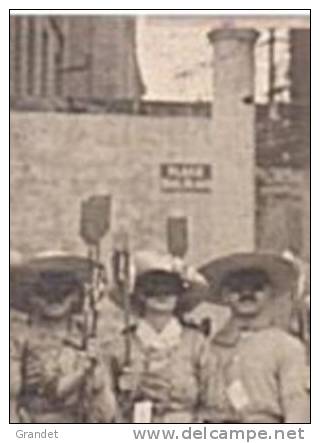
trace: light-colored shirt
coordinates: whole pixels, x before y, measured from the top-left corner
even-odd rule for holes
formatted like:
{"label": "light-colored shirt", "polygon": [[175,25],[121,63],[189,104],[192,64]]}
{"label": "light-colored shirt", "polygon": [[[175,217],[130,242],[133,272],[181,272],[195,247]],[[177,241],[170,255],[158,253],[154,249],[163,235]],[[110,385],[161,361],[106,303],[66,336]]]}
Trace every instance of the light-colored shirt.
{"label": "light-colored shirt", "polygon": [[[175,320],[171,322],[169,328],[156,338],[156,332],[150,333],[150,327],[143,320],[139,328],[139,323],[126,331],[106,350],[107,357],[113,380],[113,385],[121,407],[122,392],[129,389],[133,407],[136,401],[143,400],[151,400],[153,413],[152,423],[176,423],[180,422],[189,423],[202,419],[202,415],[210,406],[211,394],[214,390],[215,370],[213,369],[214,361],[210,355],[209,343],[200,331],[191,327],[183,326]],[[165,398],[165,402],[159,402],[153,398],[140,397],[141,388],[145,381],[145,377],[151,377],[154,381],[154,390]],[[123,374],[126,368],[125,355],[125,339],[124,334],[129,334],[130,346],[130,365],[131,383],[126,388]],[[127,415],[121,419],[128,422],[133,420],[132,416]],[[128,397],[124,397],[125,406],[128,406]]]}
{"label": "light-colored shirt", "polygon": [[[13,407],[23,413],[28,422],[41,423],[49,422],[54,423],[60,422],[67,423],[75,423],[83,420],[84,413],[80,410],[85,407],[86,421],[91,422],[108,422],[109,407],[107,392],[104,383],[104,372],[99,364],[79,387],[63,398],[59,397],[57,390],[59,381],[64,377],[73,374],[86,366],[88,357],[85,352],[65,341],[68,337],[67,331],[53,331],[44,325],[31,325],[25,331],[25,335],[19,339],[19,345],[12,346],[12,372],[15,385],[12,394],[12,403]],[[30,367],[36,367],[38,373],[36,385],[32,379],[32,386],[28,375]],[[19,399],[19,404],[15,404],[17,395]],[[16,413],[13,421],[19,420]],[[20,375],[25,372],[25,379]],[[78,402],[81,396],[81,403]]]}
{"label": "light-colored shirt", "polygon": [[309,421],[309,402],[306,383],[306,361],[304,347],[299,341],[283,330],[275,327],[269,327],[255,330],[241,331],[231,321],[227,327],[216,336],[213,342],[212,351],[218,358],[219,378],[219,390],[216,394],[216,412],[222,421],[232,421],[248,423],[267,423],[271,422],[304,423]]}

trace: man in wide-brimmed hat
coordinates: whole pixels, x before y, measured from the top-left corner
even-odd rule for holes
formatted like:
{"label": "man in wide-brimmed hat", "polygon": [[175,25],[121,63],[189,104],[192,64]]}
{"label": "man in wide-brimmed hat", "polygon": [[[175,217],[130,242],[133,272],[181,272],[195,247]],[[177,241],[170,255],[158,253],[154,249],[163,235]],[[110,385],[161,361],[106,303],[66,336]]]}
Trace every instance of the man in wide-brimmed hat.
{"label": "man in wide-brimmed hat", "polygon": [[[105,351],[109,362],[112,384],[119,409],[115,416],[115,421],[127,422],[174,423],[190,423],[202,420],[203,414],[210,406],[210,395],[216,371],[211,367],[208,343],[200,330],[181,322],[181,314],[195,306],[201,299],[198,294],[190,295],[190,289],[192,272],[183,271],[171,257],[148,252],[144,252],[135,256],[135,265],[136,275],[131,302],[132,307],[139,314],[136,323],[124,330],[122,335]],[[205,281],[195,273],[194,278],[198,284]]]}
{"label": "man in wide-brimmed hat", "polygon": [[281,257],[270,254],[244,253],[217,259],[199,269],[206,277],[210,285],[211,299],[229,306],[232,312],[231,321],[214,337],[212,351],[219,359],[219,389],[215,397],[216,404],[215,413],[212,417],[212,422],[235,423],[305,423],[309,421],[309,400],[307,394],[305,373],[306,369],[306,362],[304,349],[301,343],[284,330],[274,325],[270,307],[277,297],[286,297],[296,285],[296,275],[293,265]]}

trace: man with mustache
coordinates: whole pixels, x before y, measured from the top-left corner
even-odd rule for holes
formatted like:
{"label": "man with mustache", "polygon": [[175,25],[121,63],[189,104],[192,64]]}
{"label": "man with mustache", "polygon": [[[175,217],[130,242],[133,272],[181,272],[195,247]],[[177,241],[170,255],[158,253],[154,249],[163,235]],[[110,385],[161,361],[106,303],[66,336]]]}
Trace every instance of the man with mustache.
{"label": "man with mustache", "polygon": [[274,323],[272,312],[276,309],[276,297],[287,297],[294,286],[295,273],[291,264],[282,258],[269,254],[259,254],[249,253],[229,256],[212,262],[200,269],[211,284],[211,293],[217,301],[230,307],[232,315],[230,322],[215,336],[212,346],[212,353],[218,357],[219,388],[215,395],[216,408],[211,421],[217,423],[309,423],[309,402],[306,379],[306,357],[302,343]]}

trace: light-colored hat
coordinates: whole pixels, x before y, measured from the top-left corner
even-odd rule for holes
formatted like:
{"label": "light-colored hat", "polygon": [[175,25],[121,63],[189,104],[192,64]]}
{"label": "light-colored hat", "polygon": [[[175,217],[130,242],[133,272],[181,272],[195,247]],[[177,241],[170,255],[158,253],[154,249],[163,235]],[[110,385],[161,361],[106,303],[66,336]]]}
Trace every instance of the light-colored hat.
{"label": "light-colored hat", "polygon": [[54,251],[38,254],[19,264],[10,267],[10,304],[13,308],[24,311],[30,310],[30,301],[35,294],[42,294],[44,301],[50,296],[54,296],[57,300],[73,288],[79,288],[82,297],[84,297],[84,283],[91,283],[92,273],[95,268],[103,268],[101,264],[93,261],[84,256],[76,255]]}
{"label": "light-colored hat", "polygon": [[84,256],[70,253],[63,251],[45,251],[40,253],[39,253],[29,259],[28,264],[30,268],[40,275],[44,275],[47,273],[62,273],[74,275],[80,282],[84,283],[90,281],[93,270],[97,268],[103,268],[102,264],[99,263]]}
{"label": "light-colored hat", "polygon": [[146,250],[142,251],[138,251],[133,258],[133,266],[135,277],[147,271],[156,270],[178,273],[185,282],[186,286],[191,285],[208,286],[205,277],[194,268],[184,262],[181,258],[173,256],[169,254],[161,254],[157,252]]}
{"label": "light-colored hat", "polygon": [[296,286],[297,277],[297,273],[292,263],[281,256],[269,253],[250,253],[238,253],[214,260],[200,267],[199,271],[205,276],[209,283],[210,289],[210,298],[215,301],[221,301],[221,287],[228,276],[234,273],[241,275],[241,271],[246,272],[251,270],[265,273],[275,290],[276,295],[282,295],[287,293],[293,291]]}

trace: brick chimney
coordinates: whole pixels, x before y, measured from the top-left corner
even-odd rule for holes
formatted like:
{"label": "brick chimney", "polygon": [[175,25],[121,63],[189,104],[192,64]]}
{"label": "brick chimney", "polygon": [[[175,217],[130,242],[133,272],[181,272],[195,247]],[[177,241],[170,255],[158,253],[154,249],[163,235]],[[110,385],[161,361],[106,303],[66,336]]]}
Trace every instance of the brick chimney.
{"label": "brick chimney", "polygon": [[255,74],[254,63],[254,46],[258,33],[251,29],[216,29],[208,34],[214,53],[214,84],[212,144],[213,185],[212,198],[213,212],[216,212],[216,222],[213,227],[212,249],[226,254],[242,250],[253,250],[255,246],[255,120],[254,87]]}

